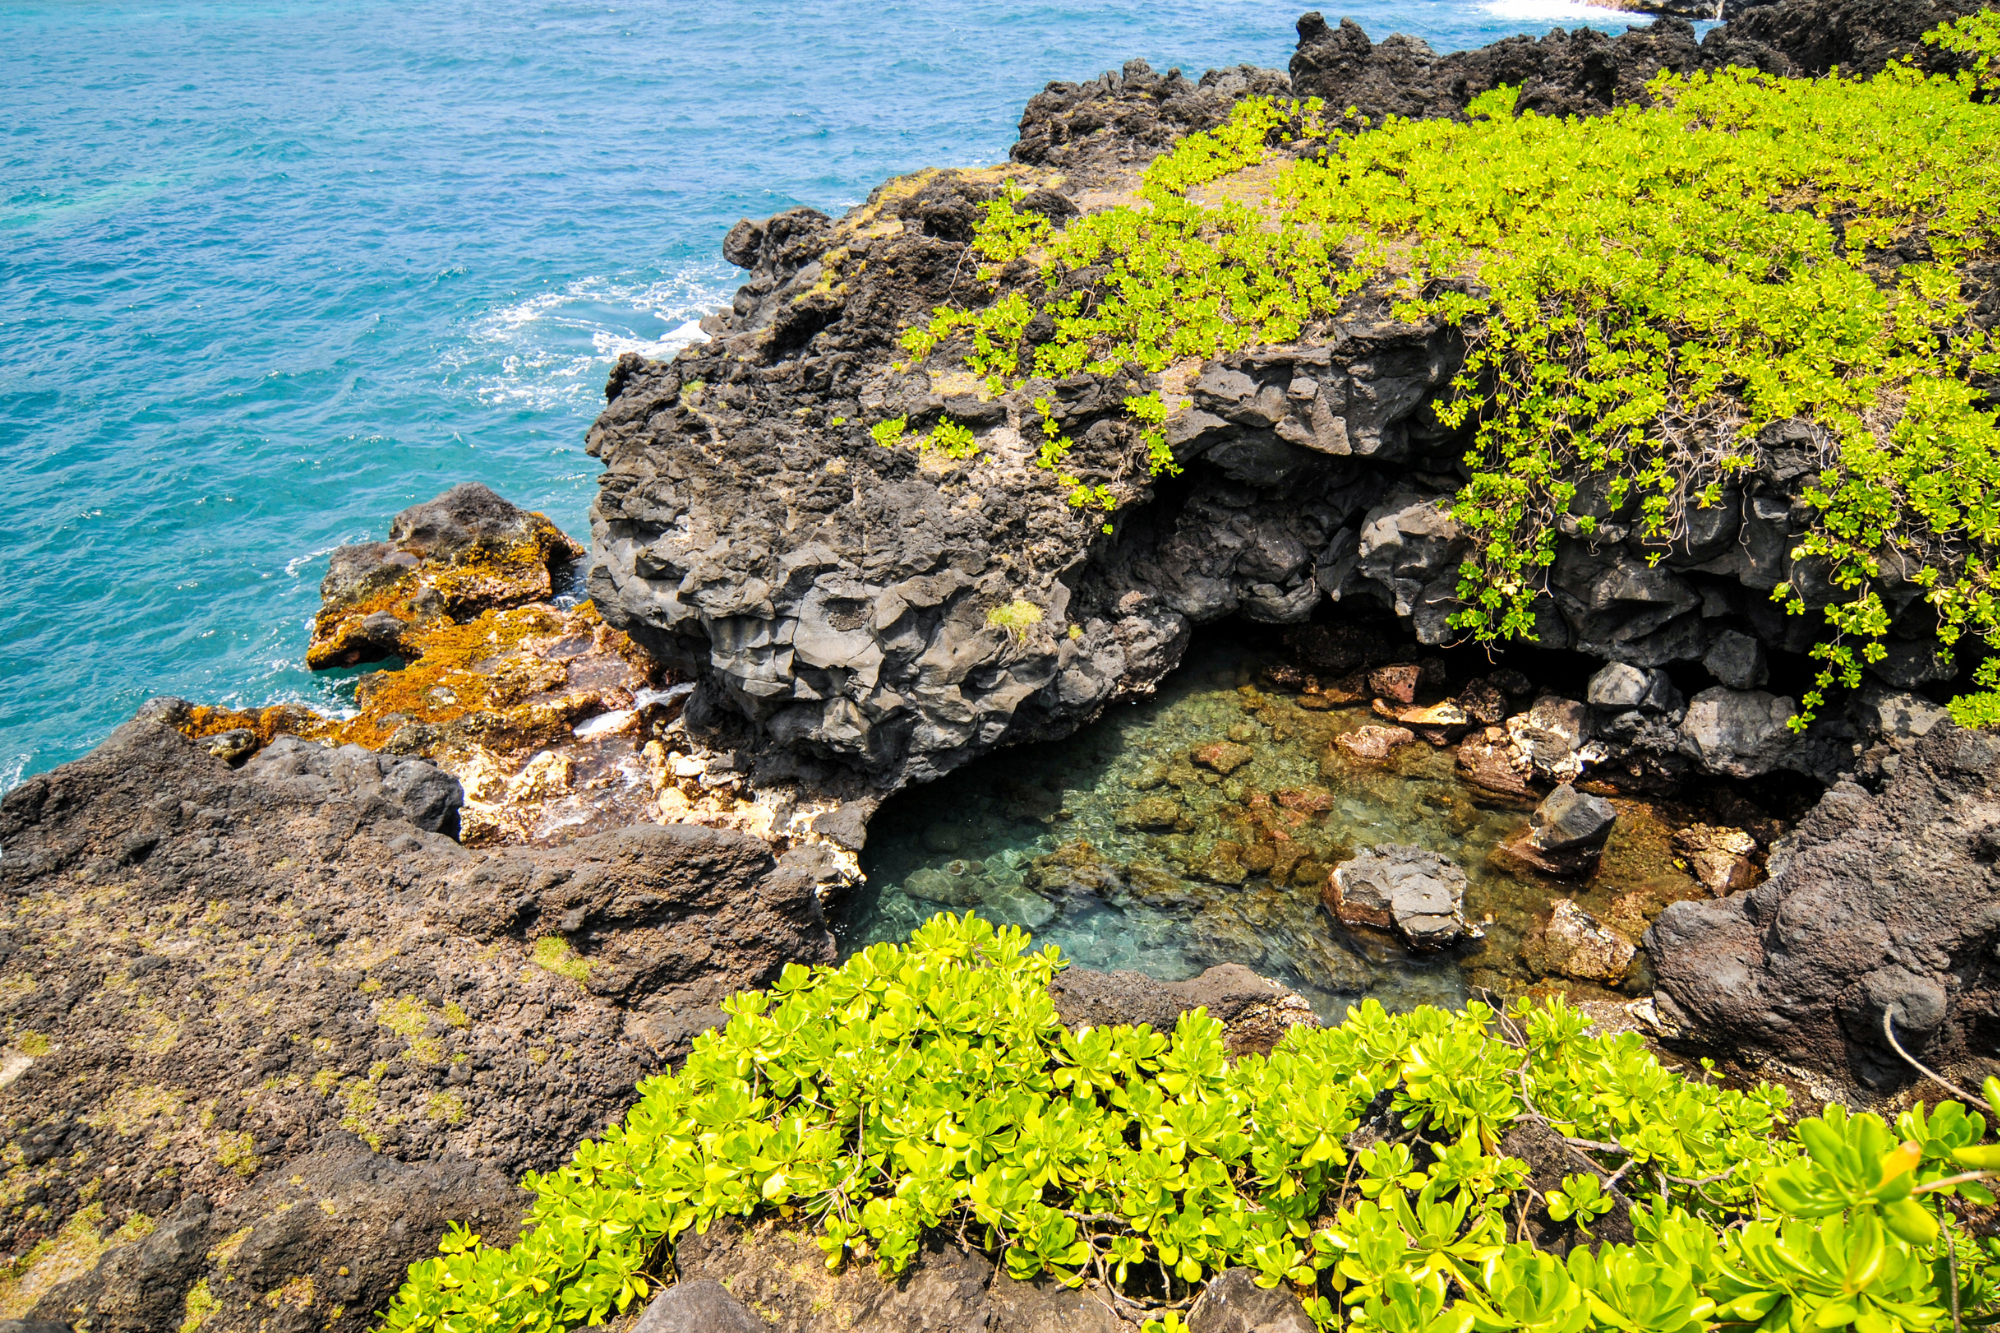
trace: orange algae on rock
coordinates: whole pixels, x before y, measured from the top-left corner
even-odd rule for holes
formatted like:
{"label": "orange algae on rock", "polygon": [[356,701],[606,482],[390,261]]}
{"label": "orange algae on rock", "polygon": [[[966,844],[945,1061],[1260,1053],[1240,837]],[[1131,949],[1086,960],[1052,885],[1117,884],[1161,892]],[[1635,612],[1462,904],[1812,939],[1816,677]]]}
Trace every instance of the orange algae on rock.
{"label": "orange algae on rock", "polygon": [[553,598],[566,571],[585,552],[543,514],[518,509],[483,486],[467,484],[395,516],[388,541],[342,546],[331,558],[306,660],[315,671],[396,656],[410,661],[426,651],[423,632],[440,624],[466,621],[485,612]]}

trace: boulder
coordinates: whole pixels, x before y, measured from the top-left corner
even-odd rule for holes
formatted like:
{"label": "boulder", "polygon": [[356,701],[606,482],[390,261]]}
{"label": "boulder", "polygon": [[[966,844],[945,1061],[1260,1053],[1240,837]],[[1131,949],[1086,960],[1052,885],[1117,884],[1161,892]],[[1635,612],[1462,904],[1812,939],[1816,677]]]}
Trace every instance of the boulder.
{"label": "boulder", "polygon": [[678,1282],[664,1291],[649,1304],[631,1333],[769,1333],[769,1326],[719,1282],[708,1278]]}
{"label": "boulder", "polygon": [[1617,817],[1616,809],[1602,797],[1581,792],[1566,782],[1558,786],[1537,807],[1529,819],[1536,843],[1542,849],[1554,852],[1569,851],[1585,847],[1600,847],[1609,835]]}
{"label": "boulder", "polygon": [[1322,897],[1329,912],[1346,924],[1395,930],[1413,949],[1438,950],[1482,934],[1463,917],[1463,897],[1468,878],[1460,867],[1433,851],[1404,844],[1380,844],[1333,868]]}
{"label": "boulder", "polygon": [[1635,945],[1576,906],[1572,899],[1562,898],[1552,903],[1552,913],[1538,944],[1533,942],[1525,952],[1530,965],[1543,972],[1612,986],[1623,980],[1636,953]]}
{"label": "boulder", "polygon": [[1589,679],[1586,698],[1591,705],[1619,711],[1638,708],[1645,700],[1651,683],[1647,673],[1639,668],[1620,662],[1612,662],[1599,670]]}
{"label": "boulder", "polygon": [[2000,997],[1987,962],[2000,939],[2000,880],[1993,850],[2000,847],[2000,739],[1961,729],[1947,719],[1936,722],[1912,748],[1879,795],[1848,782],[1835,784],[1771,857],[1770,878],[1753,888],[1718,900],[1674,903],[1655,921],[1645,940],[1659,983],[1655,1006],[1689,1040],[1766,1053],[1876,1085],[1899,1083],[1910,1075],[1881,1036],[1884,1013],[1893,1011],[1901,1043],[1934,1068],[1991,1052],[1982,1034],[2000,1011]]}
{"label": "boulder", "polygon": [[1517,752],[1508,742],[1506,732],[1499,727],[1491,727],[1462,741],[1456,753],[1455,769],[1462,780],[1485,791],[1517,800],[1533,800],[1533,793],[1524,770],[1533,771],[1523,759],[1517,768]]}
{"label": "boulder", "polygon": [[1415,703],[1422,677],[1421,669],[1416,663],[1399,663],[1377,668],[1367,674],[1368,689],[1378,698],[1408,705]]}
{"label": "boulder", "polygon": [[1542,695],[1523,713],[1508,718],[1504,726],[1511,745],[1539,778],[1554,782],[1567,782],[1581,775],[1585,766],[1584,747],[1595,732],[1595,719],[1590,705],[1552,695]]}
{"label": "boulder", "polygon": [[1495,865],[1509,872],[1532,871],[1560,878],[1578,877],[1592,872],[1616,818],[1615,808],[1602,797],[1586,795],[1565,782],[1544,799],[1532,814],[1528,826],[1497,845],[1489,856]]}
{"label": "boulder", "polygon": [[1507,695],[1489,679],[1473,681],[1458,693],[1457,702],[1473,721],[1485,726],[1494,726],[1504,721],[1508,710]]}
{"label": "boulder", "polygon": [[1056,975],[1049,987],[1059,1016],[1069,1027],[1150,1024],[1158,1031],[1171,1032],[1182,1013],[1201,1007],[1224,1025],[1224,1043],[1231,1056],[1248,1052],[1267,1054],[1291,1027],[1318,1025],[1309,1002],[1279,983],[1260,976],[1240,963],[1211,967],[1186,981],[1169,982],[1135,972],[1102,972],[1072,967]]}
{"label": "boulder", "polygon": [[1767,660],[1763,644],[1755,638],[1736,630],[1724,630],[1715,636],[1702,664],[1722,686],[1737,690],[1754,690],[1766,685],[1768,678]]}
{"label": "boulder", "polygon": [[1716,686],[1694,695],[1680,728],[1684,749],[1708,771],[1738,778],[1758,777],[1786,765],[1793,749],[1793,735],[1786,723],[1797,710],[1792,700],[1764,692]]}

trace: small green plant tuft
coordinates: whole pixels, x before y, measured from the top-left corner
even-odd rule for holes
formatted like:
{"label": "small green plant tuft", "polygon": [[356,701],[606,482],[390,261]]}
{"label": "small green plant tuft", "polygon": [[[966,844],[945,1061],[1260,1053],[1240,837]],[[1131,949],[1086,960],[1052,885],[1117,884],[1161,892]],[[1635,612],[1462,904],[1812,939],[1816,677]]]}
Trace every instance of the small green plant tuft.
{"label": "small green plant tuft", "polygon": [[871,429],[871,434],[881,446],[892,448],[907,444],[924,454],[934,454],[956,460],[971,459],[982,451],[970,428],[947,417],[941,418],[937,426],[927,434],[912,436],[908,434],[906,417],[884,420]]}
{"label": "small green plant tuft", "polygon": [[1015,642],[1024,642],[1030,631],[1043,620],[1043,611],[1034,604],[1022,599],[1016,599],[1009,603],[991,608],[986,615],[986,625],[1004,629]]}

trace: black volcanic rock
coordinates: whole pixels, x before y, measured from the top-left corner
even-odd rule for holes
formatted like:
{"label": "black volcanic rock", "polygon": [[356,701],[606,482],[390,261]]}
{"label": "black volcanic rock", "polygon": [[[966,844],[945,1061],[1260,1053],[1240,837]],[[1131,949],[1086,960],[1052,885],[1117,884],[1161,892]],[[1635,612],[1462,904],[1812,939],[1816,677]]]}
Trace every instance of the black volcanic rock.
{"label": "black volcanic rock", "polygon": [[2000,933],[2000,876],[1993,864],[2000,828],[2000,738],[1940,721],[1903,758],[1893,779],[1878,796],[1849,783],[1832,788],[1787,843],[1774,848],[1767,882],[1720,900],[1669,905],[1645,938],[1660,983],[1656,1001],[1663,1015],[1695,1041],[1772,1053],[1879,1084],[1911,1076],[1883,1036],[1883,1014],[1892,1013],[1898,1042],[1933,1067],[1990,1054],[2000,1023],[2000,994],[1990,961]]}

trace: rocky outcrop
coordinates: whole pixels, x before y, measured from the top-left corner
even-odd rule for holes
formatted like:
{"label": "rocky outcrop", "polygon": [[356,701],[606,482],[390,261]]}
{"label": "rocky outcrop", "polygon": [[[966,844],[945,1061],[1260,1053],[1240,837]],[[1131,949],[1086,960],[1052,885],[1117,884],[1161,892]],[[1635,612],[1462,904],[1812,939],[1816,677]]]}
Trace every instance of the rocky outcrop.
{"label": "rocky outcrop", "polygon": [[1783,73],[1791,64],[1780,52],[1733,40],[1727,28],[1700,44],[1686,19],[1668,18],[1612,36],[1591,28],[1557,29],[1542,38],[1511,37],[1478,49],[1439,56],[1423,40],[1397,34],[1375,44],[1351,18],[1333,28],[1315,11],[1298,20],[1299,47],[1291,62],[1293,87],[1301,95],[1323,97],[1331,111],[1351,106],[1375,124],[1390,115],[1417,118],[1460,116],[1473,97],[1504,85],[1520,88],[1518,107],[1545,115],[1589,115],[1645,100],[1644,84],[1664,69],[1684,74],[1713,62],[1743,64]]}
{"label": "rocky outcrop", "polygon": [[[1017,142],[1010,154],[1012,161],[1060,170],[1067,188],[1120,188],[1135,170],[1186,134],[1213,128],[1223,122],[1243,95],[1288,97],[1291,83],[1282,72],[1245,65],[1233,69],[1208,71],[1197,82],[1186,79],[1177,68],[1159,76],[1144,60],[1132,60],[1117,74],[1107,73],[1085,83],[1052,82],[1030,99],[1019,122]],[[1077,207],[1060,194],[1061,203],[1050,202],[1059,213]],[[969,239],[973,219],[967,215],[960,239]]]}
{"label": "rocky outcrop", "polygon": [[[482,1215],[503,1236],[524,1201],[506,1182],[557,1162],[630,1102],[635,1081],[685,1051],[693,1035],[721,1019],[717,1001],[795,961],[830,961],[834,949],[818,906],[826,853],[805,847],[776,858],[761,839],[691,826],[629,828],[552,848],[466,849],[449,836],[459,783],[425,760],[281,738],[235,769],[174,729],[144,719],[126,725],[89,757],[26,781],[0,801],[0,1070],[0,1127],[8,1159],[0,1252],[22,1255],[44,1237],[64,1240],[10,1279],[12,1300],[35,1292],[40,1316],[118,1329],[176,1327],[201,1300],[221,1301],[206,1328],[249,1328],[281,1307],[334,1330],[361,1329],[409,1262],[432,1250],[444,1218]],[[61,1266],[113,1246],[88,1278]]]}
{"label": "rocky outcrop", "polygon": [[1771,857],[1771,877],[1758,887],[1711,902],[1685,902],[1668,907],[1645,937],[1659,980],[1656,1007],[1687,1039],[1776,1054],[1880,1085],[1909,1075],[1882,1035],[1885,1013],[1903,1047],[1932,1065],[1989,1056],[2000,1021],[2000,999],[1991,962],[2000,933],[2000,878],[1993,865],[2000,848],[2000,740],[1940,721],[1913,747],[1879,796],[1850,783],[1835,786]]}
{"label": "rocky outcrop", "polygon": [[[840,878],[852,878],[869,804],[852,776],[819,781],[806,790],[781,778],[753,786],[729,752],[712,750],[687,735],[680,716],[691,687],[599,616],[593,604],[550,595],[561,554],[573,546],[541,516],[519,510],[481,486],[466,483],[396,516],[392,541],[340,548],[325,583],[319,623],[351,638],[359,633],[356,607],[391,602],[361,619],[392,622],[402,665],[359,678],[352,714],[332,717],[290,702],[259,709],[226,709],[166,697],[149,702],[141,716],[174,727],[234,767],[286,736],[427,760],[459,780],[464,794],[454,834],[468,845],[556,845],[638,824],[695,824],[751,834],[781,853],[800,844],[825,847],[838,858]],[[387,569],[390,585],[349,577],[362,567]]]}
{"label": "rocky outcrop", "polygon": [[[734,229],[724,251],[750,275],[734,304],[671,363],[621,359],[588,446],[605,462],[588,587],[606,621],[693,684],[686,734],[741,764],[753,781],[860,782],[877,794],[936,777],[998,746],[1065,736],[1119,700],[1145,694],[1177,664],[1194,627],[1231,616],[1281,625],[1389,614],[1422,646],[1453,642],[1459,567],[1471,545],[1448,511],[1465,445],[1431,410],[1463,360],[1455,332],[1398,322],[1382,293],[1363,293],[1306,340],[1173,365],[1158,375],[1077,376],[997,394],[948,351],[906,363],[901,331],[968,292],[969,241],[985,206],[1004,187],[1053,223],[1125,200],[1147,159],[1185,132],[1216,123],[1241,96],[1277,89],[1272,71],[1215,71],[1197,83],[1136,65],[1086,84],[1054,84],[1031,104],[1009,164],[898,178],[839,220],[800,209]],[[1803,491],[1820,467],[1818,436],[1798,422],[1778,422],[1756,442],[1757,466],[1688,518],[1670,546],[1642,538],[1633,509],[1614,510],[1586,485],[1576,507],[1596,528],[1567,528],[1536,615],[1538,643],[1618,665],[1557,756],[1553,746],[1505,738],[1538,781],[1561,782],[1593,769],[1660,786],[1700,772],[1749,777],[1790,770],[1825,781],[1884,762],[1880,710],[1857,700],[1827,709],[1805,737],[1772,728],[1794,712],[1797,695],[1769,689],[1772,658],[1810,647],[1818,617],[1786,615],[1769,593],[1788,581],[1816,608],[1833,593],[1792,556],[1812,512]],[[1358,29],[1305,18],[1290,87],[1366,114],[1454,115],[1483,88],[1514,82],[1539,112],[1589,111],[1629,101],[1656,71],[1744,64],[1793,73],[1819,69],[1790,1],[1756,11],[1755,40],[1731,25],[1699,42],[1679,19],[1612,38],[1583,29],[1440,58],[1401,38],[1372,46]],[[1897,621],[1876,684],[1908,692],[1940,672],[1915,586],[1890,592]],[[1426,739],[1471,737],[1467,768],[1503,784],[1495,719],[1471,713],[1390,722]],[[1074,445],[1065,466],[1118,501],[1108,525],[1038,466],[1039,399]],[[1123,399],[1148,388],[1161,392],[1180,478],[1152,478]],[[1858,3],[1841,8],[1844,51],[1899,49],[1910,20]],[[973,457],[876,442],[869,428],[900,419],[912,440],[947,418],[972,433]],[[1022,260],[999,276],[1000,289],[1037,293],[1041,276]],[[1023,358],[1055,328],[1043,316],[1023,327]],[[1349,692],[1329,673],[1320,700]]]}
{"label": "rocky outcrop", "polygon": [[543,515],[521,510],[480,483],[463,483],[432,501],[401,511],[392,522],[388,541],[342,546],[330,555],[306,663],[314,669],[349,666],[393,657],[414,660],[424,655],[424,628],[470,620],[487,611],[553,598],[584,551]]}
{"label": "rocky outcrop", "polygon": [[[1601,114],[1618,106],[1647,103],[1646,83],[1663,71],[1684,74],[1735,66],[1783,76],[1819,76],[1837,67],[1848,76],[1872,76],[1892,60],[1909,59],[1922,69],[1953,73],[1963,66],[1961,58],[1922,44],[1922,34],[1941,23],[1985,6],[1977,0],[1951,0],[1898,7],[1883,0],[1781,0],[1777,3],[1739,5],[1733,0],[1642,0],[1629,8],[1666,17],[1614,36],[1592,28],[1557,29],[1540,38],[1511,37],[1474,50],[1438,55],[1424,41],[1398,34],[1374,43],[1351,18],[1331,27],[1317,11],[1298,20],[1299,46],[1289,66],[1296,95],[1322,97],[1332,111],[1347,108],[1377,124],[1386,116],[1432,118],[1461,116],[1472,98],[1504,85],[1520,89],[1517,108],[1558,116]],[[1722,6],[1730,21],[1697,41],[1690,19],[1718,17]]]}
{"label": "rocky outcrop", "polygon": [[93,1270],[50,1291],[35,1309],[65,1331],[73,1324],[103,1333],[152,1333],[181,1327],[198,1312],[201,1329],[264,1331],[273,1327],[366,1326],[331,1312],[381,1309],[405,1279],[408,1265],[453,1221],[493,1235],[507,1235],[522,1222],[529,1196],[493,1166],[456,1157],[409,1162],[376,1152],[351,1134],[336,1129],[279,1172],[266,1170],[244,1193],[215,1208],[200,1194],[189,1194],[143,1238],[106,1251]]}

